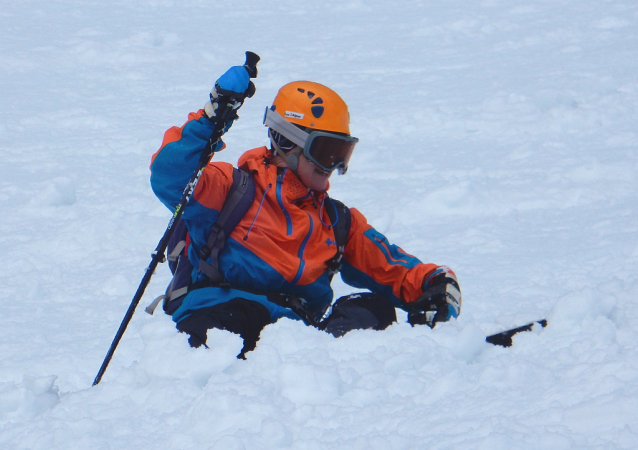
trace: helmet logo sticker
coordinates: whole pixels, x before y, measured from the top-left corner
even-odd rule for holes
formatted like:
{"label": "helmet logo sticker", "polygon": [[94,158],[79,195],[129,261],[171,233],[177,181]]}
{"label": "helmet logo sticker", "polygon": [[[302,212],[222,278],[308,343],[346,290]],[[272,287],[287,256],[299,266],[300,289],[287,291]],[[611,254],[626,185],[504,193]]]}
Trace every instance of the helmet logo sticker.
{"label": "helmet logo sticker", "polygon": [[288,111],[285,112],[285,117],[287,118],[291,118],[300,120],[304,118],[304,114],[296,112]]}

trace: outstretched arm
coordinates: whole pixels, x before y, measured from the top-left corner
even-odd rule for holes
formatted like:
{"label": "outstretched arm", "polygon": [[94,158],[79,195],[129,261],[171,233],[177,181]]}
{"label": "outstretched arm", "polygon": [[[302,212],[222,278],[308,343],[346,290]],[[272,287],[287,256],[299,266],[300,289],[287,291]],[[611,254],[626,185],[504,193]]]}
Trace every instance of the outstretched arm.
{"label": "outstretched arm", "polygon": [[349,285],[379,293],[390,299],[396,307],[401,308],[409,312],[412,319],[411,323],[425,323],[433,327],[435,323],[457,317],[460,312],[461,299],[460,290],[454,273],[446,267],[422,262],[399,247],[390,243],[386,237],[368,224],[364,216],[352,207],[352,224],[347,245],[344,254],[344,262],[341,272],[343,280]]}

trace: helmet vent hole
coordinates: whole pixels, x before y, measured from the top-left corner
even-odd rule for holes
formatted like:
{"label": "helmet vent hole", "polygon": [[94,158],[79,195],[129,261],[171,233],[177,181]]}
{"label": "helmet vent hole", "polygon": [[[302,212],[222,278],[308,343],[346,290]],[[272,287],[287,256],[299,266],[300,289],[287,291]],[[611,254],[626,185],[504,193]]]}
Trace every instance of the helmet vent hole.
{"label": "helmet vent hole", "polygon": [[311,111],[314,117],[316,118],[320,118],[322,115],[324,111],[324,107],[322,106],[313,106],[311,109]]}
{"label": "helmet vent hole", "polygon": [[311,102],[313,103],[311,104],[323,104],[323,102],[322,98],[319,97],[317,98]]}
{"label": "helmet vent hole", "polygon": [[316,95],[313,92],[309,91],[308,92],[307,94],[309,99],[311,99]]}
{"label": "helmet vent hole", "polygon": [[296,89],[301,93],[305,93],[305,90],[301,88]]}

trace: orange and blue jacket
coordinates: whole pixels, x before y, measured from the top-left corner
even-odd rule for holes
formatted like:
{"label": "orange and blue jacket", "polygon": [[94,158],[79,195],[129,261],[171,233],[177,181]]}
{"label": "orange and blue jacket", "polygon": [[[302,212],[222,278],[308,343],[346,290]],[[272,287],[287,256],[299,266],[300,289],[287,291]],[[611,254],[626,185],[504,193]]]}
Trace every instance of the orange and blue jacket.
{"label": "orange and blue jacket", "polygon": [[[299,319],[292,311],[269,302],[265,296],[253,293],[287,294],[304,299],[306,308],[311,315],[321,317],[333,301],[333,292],[330,285],[332,276],[327,272],[326,262],[336,254],[335,235],[325,208],[327,193],[308,190],[292,171],[270,164],[271,151],[264,146],[247,151],[239,158],[238,167],[252,172],[255,182],[255,198],[250,208],[228,238],[219,256],[219,270],[234,289],[204,288],[190,291],[173,318],[178,322],[194,310],[230,300],[238,296],[235,289],[243,291],[242,297],[260,302],[268,308],[274,321],[283,316]],[[344,282],[356,288],[365,289],[385,295],[399,308],[421,296],[423,280],[439,266],[432,264],[425,264],[389,242],[384,236],[372,227],[357,209],[351,208],[351,225],[343,256],[341,275]],[[172,127],[165,134],[161,147],[153,156],[151,167],[151,186],[158,198],[173,212],[181,197],[185,186],[190,179],[213,130],[213,126],[201,110],[188,116],[188,121],[181,127]],[[233,181],[231,163],[211,162],[206,167],[183,215],[190,237],[189,257],[196,268],[198,259],[196,249],[206,244],[209,229],[216,220]],[[194,270],[193,281],[198,282],[203,277]]]}

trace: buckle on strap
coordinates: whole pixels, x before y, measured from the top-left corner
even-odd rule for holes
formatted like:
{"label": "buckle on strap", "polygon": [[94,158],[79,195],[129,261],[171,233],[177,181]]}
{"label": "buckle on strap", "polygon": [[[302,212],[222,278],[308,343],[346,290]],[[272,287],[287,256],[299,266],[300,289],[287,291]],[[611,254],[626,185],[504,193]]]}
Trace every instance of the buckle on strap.
{"label": "buckle on strap", "polygon": [[166,295],[160,295],[152,301],[152,303],[148,305],[145,309],[145,310],[148,314],[152,315],[159,304],[160,302],[168,298],[168,296]]}
{"label": "buckle on strap", "polygon": [[171,262],[177,261],[178,258],[180,254],[184,249],[186,246],[186,241],[184,240],[180,240],[175,246],[172,252],[168,255],[167,260]]}
{"label": "buckle on strap", "polygon": [[180,288],[170,292],[170,293],[159,296],[153,300],[151,304],[150,304],[144,309],[148,314],[152,315],[159,304],[161,300],[165,302],[163,303],[168,303],[188,293],[190,287],[186,286],[181,288]]}
{"label": "buckle on strap", "polygon": [[345,249],[345,246],[337,246],[337,253],[330,259],[326,261],[327,271],[332,275],[337,274],[340,270],[342,265],[343,253]]}

